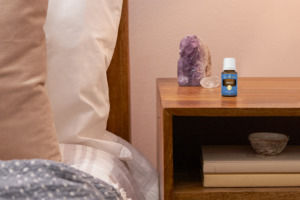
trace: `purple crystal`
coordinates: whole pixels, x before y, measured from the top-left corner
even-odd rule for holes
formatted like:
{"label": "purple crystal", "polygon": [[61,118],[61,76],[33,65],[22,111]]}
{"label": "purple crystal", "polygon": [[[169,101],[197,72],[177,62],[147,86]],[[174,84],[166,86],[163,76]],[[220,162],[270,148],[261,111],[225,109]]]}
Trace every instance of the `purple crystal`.
{"label": "purple crystal", "polygon": [[210,76],[211,72],[211,62],[210,53],[207,46],[203,41],[198,39],[196,35],[190,35],[192,36],[187,36],[182,39],[180,43],[180,57],[178,61],[178,84],[181,86],[200,86],[200,80],[206,76]]}

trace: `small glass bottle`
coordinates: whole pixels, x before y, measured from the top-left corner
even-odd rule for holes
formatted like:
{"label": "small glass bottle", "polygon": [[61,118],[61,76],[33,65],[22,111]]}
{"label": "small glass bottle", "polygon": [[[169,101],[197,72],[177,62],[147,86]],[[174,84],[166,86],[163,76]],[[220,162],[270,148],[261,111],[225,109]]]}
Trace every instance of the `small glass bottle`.
{"label": "small glass bottle", "polygon": [[238,77],[237,74],[236,69],[236,65],[235,58],[224,58],[223,66],[223,70],[224,70],[221,75],[222,91],[222,96],[231,97],[237,96]]}

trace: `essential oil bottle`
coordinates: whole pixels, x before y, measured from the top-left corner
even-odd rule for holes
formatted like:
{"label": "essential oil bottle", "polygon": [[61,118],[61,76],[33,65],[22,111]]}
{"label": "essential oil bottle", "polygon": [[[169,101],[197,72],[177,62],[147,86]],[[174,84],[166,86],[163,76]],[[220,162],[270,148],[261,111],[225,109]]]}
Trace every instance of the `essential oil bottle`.
{"label": "essential oil bottle", "polygon": [[238,77],[238,75],[236,71],[236,63],[235,58],[224,58],[223,65],[223,71],[221,75],[222,89],[222,96],[231,97],[237,96]]}

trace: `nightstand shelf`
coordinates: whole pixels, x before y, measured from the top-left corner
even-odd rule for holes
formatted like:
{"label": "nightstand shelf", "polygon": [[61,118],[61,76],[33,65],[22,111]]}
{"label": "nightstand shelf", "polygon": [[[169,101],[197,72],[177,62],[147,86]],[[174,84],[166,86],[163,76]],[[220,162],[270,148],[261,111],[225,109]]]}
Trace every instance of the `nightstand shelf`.
{"label": "nightstand shelf", "polygon": [[177,179],[174,184],[173,199],[180,200],[234,200],[245,200],[249,199],[254,200],[273,200],[277,199],[284,200],[292,200],[299,199],[300,195],[300,187],[272,188],[204,188],[202,182],[198,179],[199,174],[195,171],[184,171],[188,169],[182,169],[182,171],[178,171],[174,173],[174,179],[178,178]]}
{"label": "nightstand shelf", "polygon": [[248,144],[247,135],[252,132],[259,131],[270,131],[283,132],[292,136],[289,144],[300,145],[300,133],[299,129],[300,115],[300,78],[239,78],[239,89],[237,97],[222,97],[220,88],[208,89],[200,87],[179,87],[175,78],[157,79],[158,149],[158,168],[160,175],[161,197],[166,200],[173,199],[205,200],[218,199],[228,200],[241,199],[258,199],[262,200],[273,199],[280,199],[284,200],[295,199],[300,199],[300,187],[276,188],[205,188],[202,186],[201,173],[201,145],[242,144]]}

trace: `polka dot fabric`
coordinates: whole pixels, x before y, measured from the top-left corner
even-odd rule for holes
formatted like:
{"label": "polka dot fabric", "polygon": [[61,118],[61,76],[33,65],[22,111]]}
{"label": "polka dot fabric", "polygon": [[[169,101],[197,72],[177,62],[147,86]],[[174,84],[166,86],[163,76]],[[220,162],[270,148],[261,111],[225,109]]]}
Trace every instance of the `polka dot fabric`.
{"label": "polka dot fabric", "polygon": [[35,159],[33,160],[22,160],[0,161],[0,199],[20,199],[25,200],[30,199],[45,200],[56,199],[58,200],[63,199],[98,200],[120,200],[122,199],[119,193],[111,186],[99,179],[97,179],[88,174],[61,163],[45,160]]}

